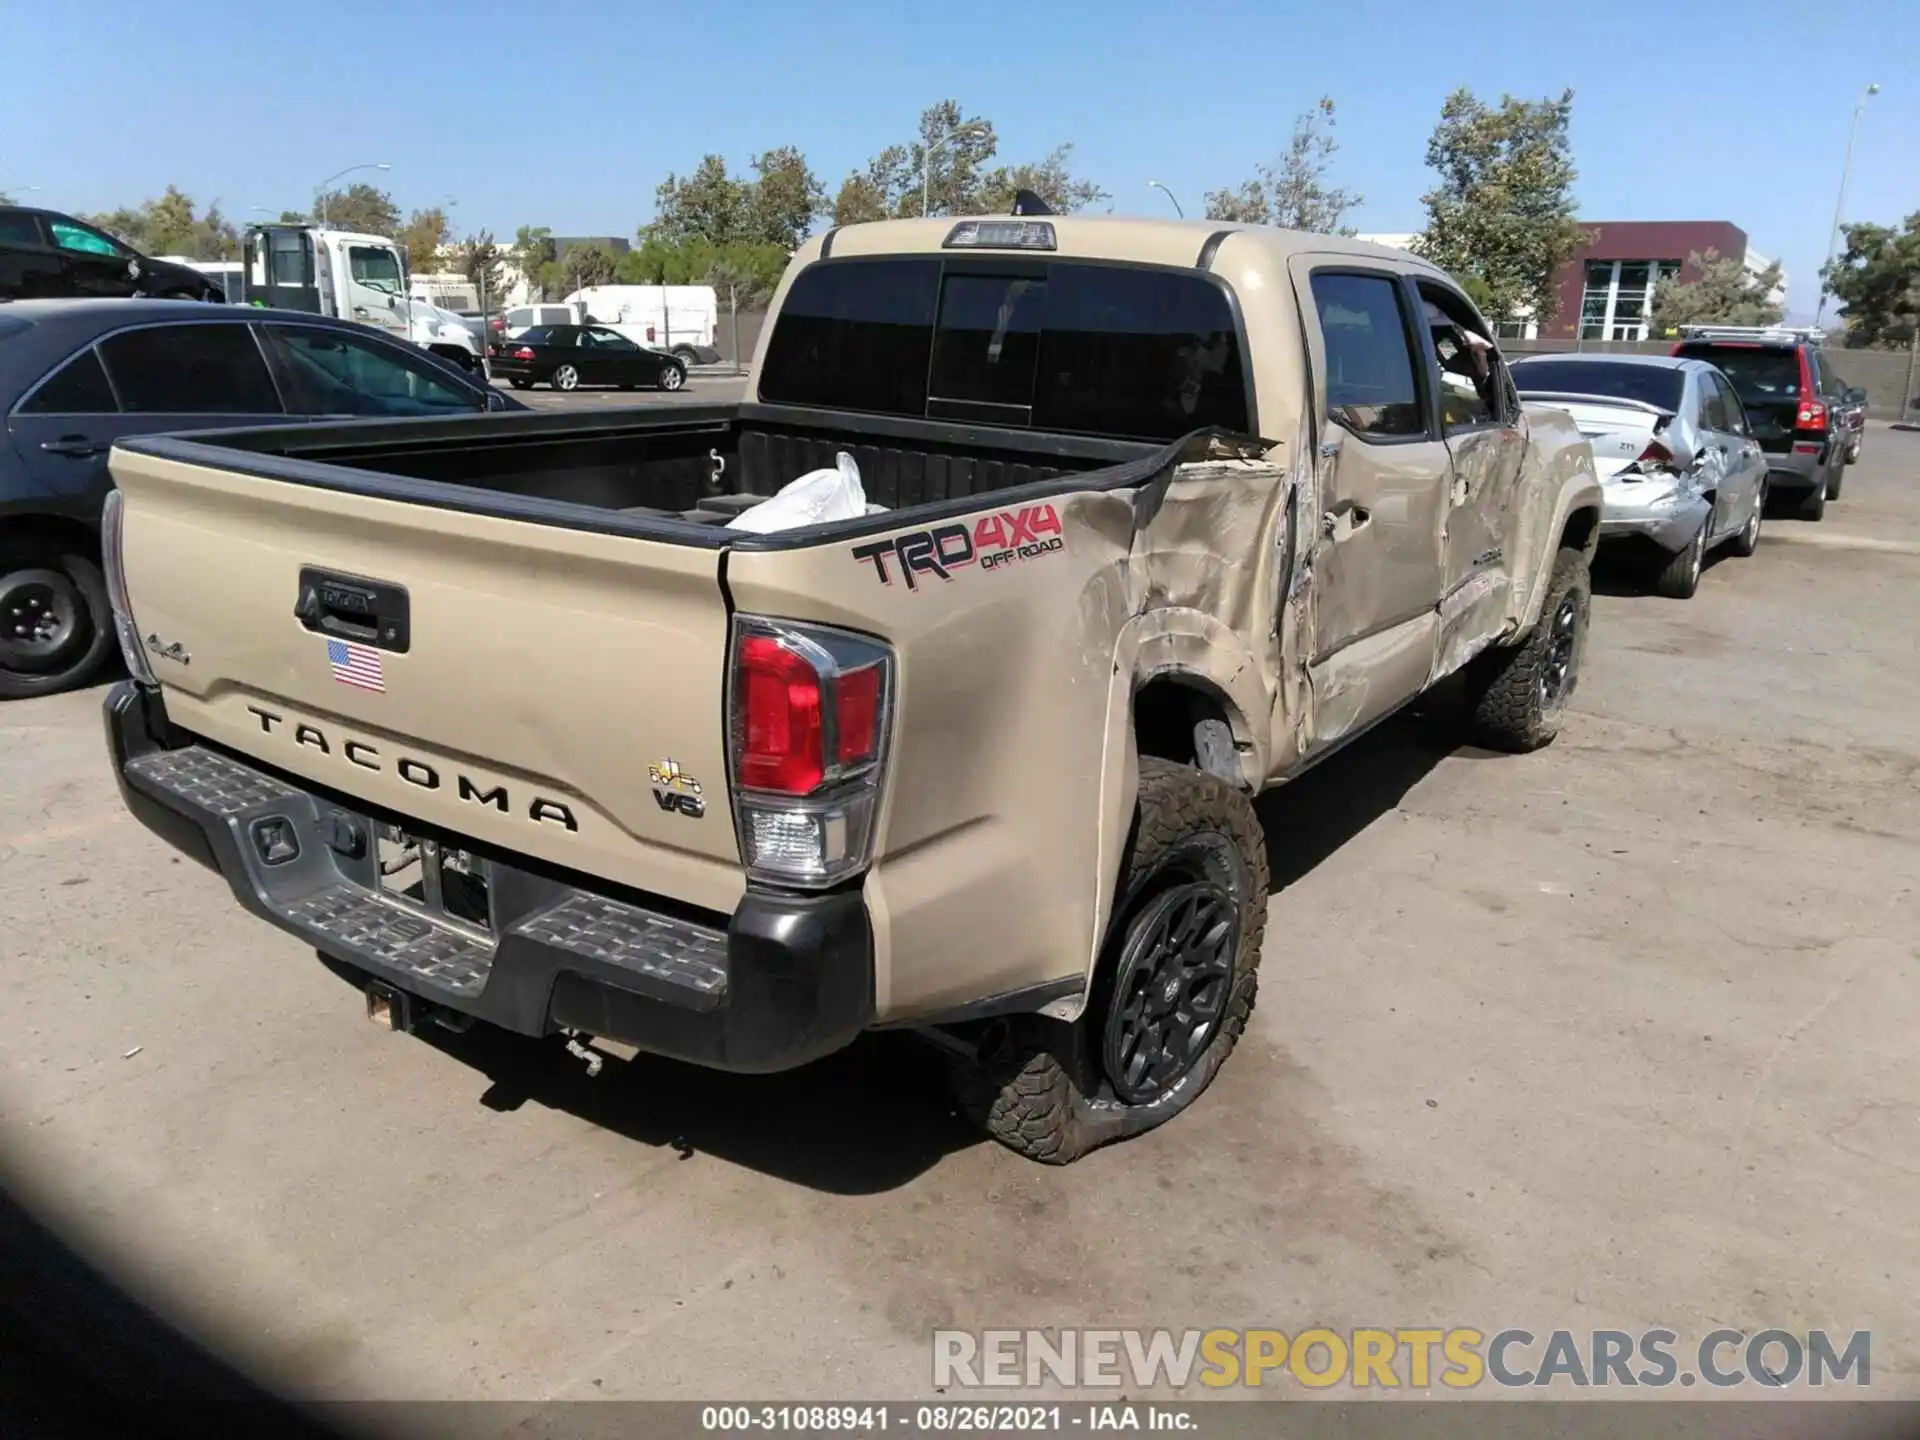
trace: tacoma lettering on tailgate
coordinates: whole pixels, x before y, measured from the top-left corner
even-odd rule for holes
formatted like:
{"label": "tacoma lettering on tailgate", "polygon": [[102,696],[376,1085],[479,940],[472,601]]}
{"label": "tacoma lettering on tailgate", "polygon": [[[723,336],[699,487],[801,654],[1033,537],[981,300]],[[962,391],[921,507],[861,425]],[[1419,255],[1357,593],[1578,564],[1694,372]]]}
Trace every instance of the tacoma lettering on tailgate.
{"label": "tacoma lettering on tailgate", "polygon": [[[389,769],[389,758],[372,744],[355,738],[331,736],[310,723],[296,722],[288,729],[285,717],[250,704],[246,709],[258,719],[262,732],[330,756],[337,754],[347,763],[380,773]],[[437,766],[412,756],[392,756],[390,768],[403,780],[424,790],[439,790],[450,786],[461,801],[491,807],[503,813],[513,813],[516,805],[505,783],[480,782],[460,772],[444,778]],[[525,805],[526,818],[538,824],[558,824],[573,833],[580,828],[569,806],[552,798],[535,795]]]}

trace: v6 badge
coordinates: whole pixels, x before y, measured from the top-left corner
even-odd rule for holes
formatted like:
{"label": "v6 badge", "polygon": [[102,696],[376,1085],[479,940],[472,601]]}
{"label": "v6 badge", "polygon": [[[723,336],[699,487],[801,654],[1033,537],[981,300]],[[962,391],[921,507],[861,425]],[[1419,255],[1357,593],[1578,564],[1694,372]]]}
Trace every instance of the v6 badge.
{"label": "v6 badge", "polygon": [[654,797],[662,811],[676,812],[687,818],[698,819],[704,816],[706,808],[701,784],[682,770],[676,761],[669,757],[650,765],[648,771]]}

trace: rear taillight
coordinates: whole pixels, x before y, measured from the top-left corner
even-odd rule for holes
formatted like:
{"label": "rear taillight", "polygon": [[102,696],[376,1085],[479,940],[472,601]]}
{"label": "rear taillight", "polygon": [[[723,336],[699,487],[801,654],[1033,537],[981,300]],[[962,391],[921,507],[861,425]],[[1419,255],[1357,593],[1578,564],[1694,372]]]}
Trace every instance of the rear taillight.
{"label": "rear taillight", "polygon": [[1633,463],[1641,468],[1670,469],[1675,468],[1675,458],[1672,452],[1663,442],[1656,440],[1648,443]]}
{"label": "rear taillight", "polygon": [[1795,351],[1799,374],[1799,399],[1796,417],[1796,428],[1808,430],[1825,430],[1828,426],[1828,413],[1826,405],[1817,396],[1810,363],[1805,348],[1797,347]]}
{"label": "rear taillight", "polygon": [[118,489],[108,491],[102,511],[102,549],[103,567],[116,635],[127,670],[136,681],[150,686],[158,683],[137,630],[125,577],[123,543],[124,519],[124,501]]}
{"label": "rear taillight", "polygon": [[535,353],[530,347],[522,346],[513,351],[513,359],[528,361],[535,359]]}
{"label": "rear taillight", "polygon": [[894,653],[878,641],[831,628],[742,616],[734,621],[729,699],[730,761],[742,861],[755,878],[804,886],[832,885],[866,868],[871,858],[874,817],[882,775],[892,689]]}

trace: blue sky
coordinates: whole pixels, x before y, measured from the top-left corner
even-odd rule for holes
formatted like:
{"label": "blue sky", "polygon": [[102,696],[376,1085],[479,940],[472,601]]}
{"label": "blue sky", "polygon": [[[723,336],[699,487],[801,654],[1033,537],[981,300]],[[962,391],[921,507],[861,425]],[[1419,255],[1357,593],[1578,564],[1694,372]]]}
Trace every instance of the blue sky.
{"label": "blue sky", "polygon": [[908,139],[923,106],[945,96],[994,121],[1009,162],[1073,140],[1077,168],[1105,185],[1117,213],[1165,211],[1158,178],[1196,215],[1206,190],[1239,181],[1283,145],[1295,114],[1326,92],[1340,108],[1337,180],[1367,197],[1352,222],[1370,232],[1419,229],[1426,139],[1450,88],[1541,97],[1572,85],[1580,215],[1587,219],[1727,218],[1788,267],[1794,312],[1811,312],[1853,103],[1867,80],[1883,84],[1860,129],[1847,215],[1890,222],[1920,206],[1920,5],[1908,0],[1791,4],[1781,0],[1506,4],[1488,0],[1345,0],[1304,4],[1254,0],[1037,0],[913,6],[854,0],[808,5],[732,0],[520,0],[329,0],[299,4],[0,0],[9,101],[0,117],[0,184],[55,208],[92,212],[157,194],[170,182],[244,220],[253,207],[305,209],[318,179],[357,161],[390,161],[382,181],[408,209],[454,198],[458,231],[545,223],[560,233],[629,234],[649,216],[655,184],[712,150],[741,167],[756,150],[797,143],[829,187],[886,143]]}

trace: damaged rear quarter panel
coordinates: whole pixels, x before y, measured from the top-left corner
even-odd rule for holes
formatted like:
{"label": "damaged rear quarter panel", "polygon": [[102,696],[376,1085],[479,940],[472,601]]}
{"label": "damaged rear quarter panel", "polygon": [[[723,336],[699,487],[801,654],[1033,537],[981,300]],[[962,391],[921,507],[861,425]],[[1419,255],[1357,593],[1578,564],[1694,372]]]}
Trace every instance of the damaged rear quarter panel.
{"label": "damaged rear quarter panel", "polygon": [[[728,558],[727,583],[738,613],[839,625],[885,639],[898,654],[896,708],[873,867],[864,886],[875,929],[877,1017],[891,1020],[1088,972],[1097,953],[1134,807],[1137,776],[1130,715],[1137,668],[1189,670],[1227,698],[1251,785],[1265,764],[1269,658],[1248,648],[1243,636],[1271,638],[1275,565],[1265,541],[1285,492],[1284,474],[1269,463],[1210,459],[1181,467],[1156,485],[1025,499],[998,495],[964,516],[800,548],[735,550]],[[1056,519],[1060,546],[985,566],[982,553],[938,573],[915,571],[911,587],[895,563],[884,581],[870,558],[875,541],[918,550],[920,534],[959,523],[991,540],[1033,506],[1051,507],[1048,519],[1029,514],[1022,528],[1046,535]]]}

